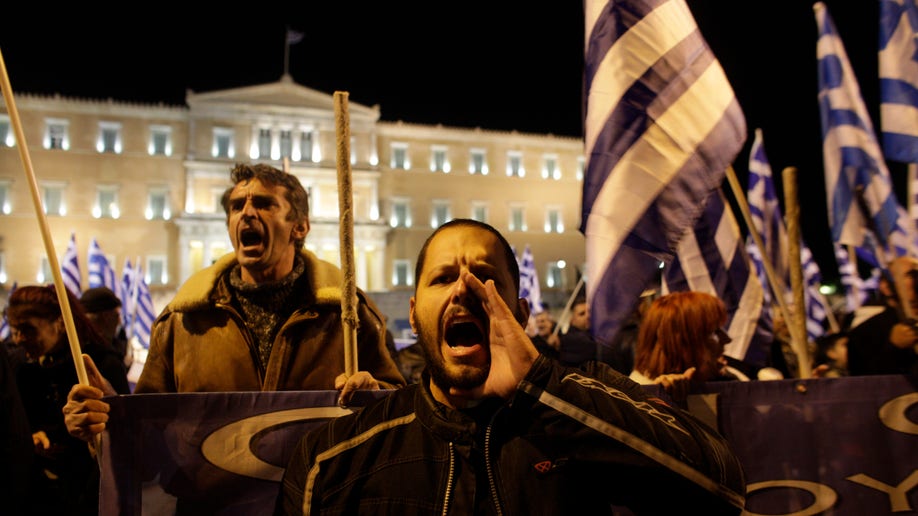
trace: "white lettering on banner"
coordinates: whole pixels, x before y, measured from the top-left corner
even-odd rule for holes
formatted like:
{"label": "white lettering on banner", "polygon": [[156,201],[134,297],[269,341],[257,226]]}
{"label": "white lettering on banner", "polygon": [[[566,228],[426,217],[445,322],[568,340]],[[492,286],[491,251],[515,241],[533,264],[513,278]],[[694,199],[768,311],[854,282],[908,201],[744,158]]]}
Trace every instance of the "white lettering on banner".
{"label": "white lettering on banner", "polygon": [[801,510],[783,515],[766,515],[750,512],[744,509],[743,516],[809,516],[819,514],[833,507],[837,499],[837,493],[830,487],[819,483],[799,480],[774,480],[747,484],[747,501],[750,494],[756,491],[767,489],[777,492],[776,489],[781,488],[800,489],[808,492],[813,496],[814,500],[813,504]]}
{"label": "white lettering on banner", "polygon": [[918,423],[909,420],[906,414],[910,407],[918,402],[918,392],[906,394],[892,399],[884,404],[878,411],[879,419],[890,429],[909,434],[918,435]]}
{"label": "white lettering on banner", "polygon": [[[809,492],[814,500],[810,506],[794,512],[778,515],[771,514],[767,515],[754,513],[747,510],[743,511],[743,516],[807,516],[819,514],[833,507],[838,499],[837,492],[829,486],[816,482],[798,480],[784,479],[751,483],[747,485],[747,501],[755,491],[769,490],[768,495],[773,496],[781,496],[780,488],[799,489]],[[847,477],[846,479],[887,494],[890,505],[890,512],[909,512],[913,511],[907,498],[908,494],[918,483],[918,468],[897,486],[891,486],[872,478],[865,474],[858,474]]]}
{"label": "white lettering on banner", "polygon": [[887,494],[889,498],[891,512],[896,512],[911,511],[912,509],[907,498],[908,492],[918,484],[918,470],[914,470],[911,474],[897,486],[891,486],[872,478],[865,474],[858,474],[847,477],[848,480],[870,487]]}
{"label": "white lettering on banner", "polygon": [[329,419],[352,413],[352,410],[340,408],[336,406],[323,406],[285,410],[261,414],[236,421],[219,428],[206,437],[201,446],[201,452],[204,457],[216,466],[228,471],[244,476],[277,482],[281,481],[284,469],[271,464],[253,454],[250,445],[254,436],[269,428],[296,421]]}

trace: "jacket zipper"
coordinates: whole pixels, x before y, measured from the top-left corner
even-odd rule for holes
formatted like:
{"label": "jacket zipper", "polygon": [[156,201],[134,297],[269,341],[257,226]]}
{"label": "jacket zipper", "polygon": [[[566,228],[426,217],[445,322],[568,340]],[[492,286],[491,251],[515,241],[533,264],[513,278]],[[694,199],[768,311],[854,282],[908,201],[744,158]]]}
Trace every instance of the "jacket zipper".
{"label": "jacket zipper", "polygon": [[496,418],[501,409],[498,409],[492,418],[486,429],[485,442],[485,461],[488,478],[489,487],[497,515],[502,515],[502,509],[496,485],[496,481],[492,467],[491,460],[490,443],[493,426]]}
{"label": "jacket zipper", "polygon": [[449,451],[449,469],[448,480],[444,497],[444,503],[442,515],[446,516],[448,512],[454,476],[455,461],[453,441],[448,443]]}

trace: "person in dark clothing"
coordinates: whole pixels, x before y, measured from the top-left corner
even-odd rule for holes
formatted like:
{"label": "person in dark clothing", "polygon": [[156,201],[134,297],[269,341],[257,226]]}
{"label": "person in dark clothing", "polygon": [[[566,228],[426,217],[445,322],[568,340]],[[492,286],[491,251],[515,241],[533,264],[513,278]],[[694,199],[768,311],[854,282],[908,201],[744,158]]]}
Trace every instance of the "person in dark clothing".
{"label": "person in dark clothing", "polygon": [[[29,479],[31,490],[27,496],[29,514],[98,514],[99,469],[86,443],[68,434],[62,411],[69,391],[78,380],[64,320],[55,290],[53,286],[21,286],[10,296],[7,313],[13,339],[18,348],[12,359],[17,385],[30,428],[35,455]],[[122,360],[97,331],[86,316],[76,296],[67,292],[73,322],[82,352],[89,355],[106,376],[117,393],[129,394],[127,374]]]}
{"label": "person in dark clothing", "polygon": [[133,364],[133,351],[130,346],[121,321],[121,311],[122,303],[115,293],[107,287],[101,286],[88,289],[81,294],[80,301],[88,317],[102,336],[111,343],[112,348],[120,355],[127,369]]}
{"label": "person in dark clothing", "polygon": [[686,412],[668,405],[605,364],[591,361],[580,368],[566,367],[538,352],[524,328],[530,314],[527,300],[519,298],[519,275],[513,250],[502,235],[489,225],[469,219],[455,219],[439,227],[423,245],[416,266],[414,296],[410,299],[409,320],[428,359],[421,383],[405,386],[349,415],[338,417],[304,435],[293,452],[282,480],[275,514],[614,514],[623,506],[638,514],[676,514],[688,508],[705,515],[740,514],[745,502],[745,478],[740,462],[724,438]]}
{"label": "person in dark clothing", "polygon": [[557,324],[552,318],[550,314],[546,309],[535,316],[535,322],[537,333],[531,337],[534,344],[540,353],[555,359],[559,358],[560,337],[554,332]]}
{"label": "person in dark clothing", "polygon": [[889,277],[880,279],[879,288],[886,301],[886,305],[882,311],[854,327],[848,334],[848,372],[850,376],[869,375],[908,374],[918,379],[918,329],[915,322],[908,317],[909,313],[918,314],[918,277],[918,259],[905,256],[894,259],[889,265]]}
{"label": "person in dark clothing", "polygon": [[2,342],[3,350],[0,350],[0,500],[3,500],[3,513],[12,516],[23,515],[31,501],[23,494],[28,492],[30,475],[33,459],[32,439],[29,425],[16,382],[15,374],[9,360],[6,342]]}

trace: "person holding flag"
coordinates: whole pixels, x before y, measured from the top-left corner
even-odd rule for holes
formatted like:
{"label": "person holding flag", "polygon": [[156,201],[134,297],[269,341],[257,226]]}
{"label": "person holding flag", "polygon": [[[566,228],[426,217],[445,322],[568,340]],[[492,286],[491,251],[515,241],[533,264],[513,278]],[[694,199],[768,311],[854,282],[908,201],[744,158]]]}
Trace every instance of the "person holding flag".
{"label": "person holding flag", "polygon": [[[344,368],[344,336],[341,317],[341,270],[303,248],[309,228],[307,192],[297,177],[265,164],[238,164],[231,170],[232,187],[227,189],[222,199],[234,251],[188,279],[152,325],[149,353],[134,393],[306,390],[340,390],[340,403],[346,404],[356,390],[396,389],[406,383],[385,344],[385,322],[374,302],[358,289],[358,311],[357,352],[361,369],[348,377]],[[86,363],[91,385],[74,385],[64,409],[70,434],[89,441],[106,427],[109,405],[100,399],[109,391],[90,360]],[[184,500],[194,507],[194,497]]]}

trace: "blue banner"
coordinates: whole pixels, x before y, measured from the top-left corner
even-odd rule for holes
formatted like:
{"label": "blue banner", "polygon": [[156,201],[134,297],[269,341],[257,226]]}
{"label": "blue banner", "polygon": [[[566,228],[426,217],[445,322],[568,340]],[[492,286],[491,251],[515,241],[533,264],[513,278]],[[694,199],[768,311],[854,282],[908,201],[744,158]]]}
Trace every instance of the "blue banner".
{"label": "blue banner", "polygon": [[[833,514],[838,516],[917,511],[918,503],[918,391],[903,375],[828,379],[708,383],[689,399],[689,410],[721,432],[733,444],[747,475],[747,515]],[[103,437],[100,514],[180,514],[271,515],[283,470],[301,434],[327,420],[352,411],[337,407],[335,391],[301,391],[130,395],[108,398],[112,405],[111,421]],[[361,393],[355,407],[390,392]]]}

